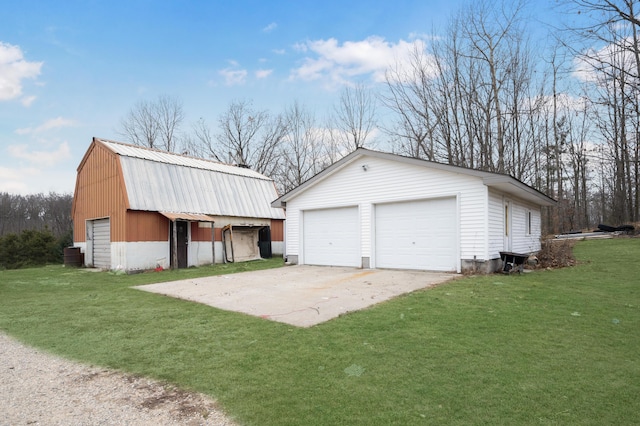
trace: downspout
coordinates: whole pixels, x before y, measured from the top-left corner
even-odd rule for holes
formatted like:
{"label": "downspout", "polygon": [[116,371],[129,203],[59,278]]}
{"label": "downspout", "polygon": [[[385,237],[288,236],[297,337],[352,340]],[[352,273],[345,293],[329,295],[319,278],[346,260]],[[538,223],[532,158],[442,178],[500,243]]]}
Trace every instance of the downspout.
{"label": "downspout", "polygon": [[211,224],[212,239],[211,237],[212,244],[212,265],[215,265],[215,222],[212,221]]}

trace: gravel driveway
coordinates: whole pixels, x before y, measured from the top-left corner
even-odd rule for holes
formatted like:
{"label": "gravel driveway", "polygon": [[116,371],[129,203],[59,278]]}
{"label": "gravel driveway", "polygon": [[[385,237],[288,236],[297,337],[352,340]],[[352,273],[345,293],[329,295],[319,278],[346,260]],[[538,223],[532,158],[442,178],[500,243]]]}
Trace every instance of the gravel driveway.
{"label": "gravel driveway", "polygon": [[214,400],[201,394],[186,392],[170,385],[106,369],[89,367],[54,356],[29,347],[0,332],[0,425],[179,425],[236,425],[217,408]]}

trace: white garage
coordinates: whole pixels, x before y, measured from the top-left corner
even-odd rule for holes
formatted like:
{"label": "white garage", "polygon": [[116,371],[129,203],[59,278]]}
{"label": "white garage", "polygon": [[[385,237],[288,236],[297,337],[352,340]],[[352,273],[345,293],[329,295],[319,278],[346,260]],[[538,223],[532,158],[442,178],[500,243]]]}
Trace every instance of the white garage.
{"label": "white garage", "polygon": [[305,264],[315,265],[344,266],[359,267],[360,263],[358,222],[358,207],[346,207],[332,209],[308,210],[303,212],[304,229],[303,234],[304,247],[303,251]]}
{"label": "white garage", "polygon": [[413,269],[441,271],[456,271],[457,246],[456,207],[456,198],[450,197],[430,200],[421,200],[396,203],[379,204],[375,206],[375,267],[382,268]]}
{"label": "white garage", "polygon": [[510,176],[359,148],[273,202],[272,207],[286,208],[285,256],[289,263],[416,270],[490,272],[501,268],[500,251],[531,253],[540,250],[542,206],[553,206],[555,201],[533,188]]}

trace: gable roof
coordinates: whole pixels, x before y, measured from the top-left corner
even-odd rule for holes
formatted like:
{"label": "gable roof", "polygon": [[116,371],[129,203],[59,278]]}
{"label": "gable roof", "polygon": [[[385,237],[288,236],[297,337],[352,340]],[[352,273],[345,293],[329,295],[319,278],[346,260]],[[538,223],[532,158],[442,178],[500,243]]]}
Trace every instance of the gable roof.
{"label": "gable roof", "polygon": [[550,206],[555,205],[556,201],[539,191],[508,175],[455,166],[431,161],[361,148],[354,151],[305,182],[272,202],[273,207],[286,207],[286,202],[300,194],[333,174],[347,165],[358,159],[366,156],[388,160],[459,174],[463,174],[480,178],[485,185],[511,195],[542,206]]}
{"label": "gable roof", "polygon": [[119,157],[129,209],[137,210],[207,215],[278,219],[284,219],[284,213],[281,209],[273,208],[269,203],[278,196],[273,180],[253,170],[211,161],[102,139],[94,138],[94,143],[102,145]]}

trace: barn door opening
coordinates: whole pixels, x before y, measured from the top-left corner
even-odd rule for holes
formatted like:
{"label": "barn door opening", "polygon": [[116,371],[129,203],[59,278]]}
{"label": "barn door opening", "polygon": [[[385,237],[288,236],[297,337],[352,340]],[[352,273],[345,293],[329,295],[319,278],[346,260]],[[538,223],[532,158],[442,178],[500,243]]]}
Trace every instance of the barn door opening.
{"label": "barn door opening", "polygon": [[267,258],[271,257],[271,250],[270,227],[262,227],[258,228],[255,226],[237,225],[239,226],[229,224],[222,228],[223,261],[227,263],[254,260],[261,258]]}
{"label": "barn door opening", "polygon": [[[171,221],[170,244],[170,248],[171,268],[184,268],[188,267],[188,222],[182,221]],[[174,245],[174,237],[176,242]]]}
{"label": "barn door opening", "polygon": [[259,229],[259,237],[258,246],[259,244],[260,257],[265,259],[273,257],[272,256],[271,235],[269,226]]}

